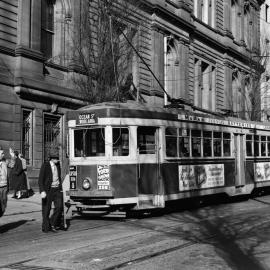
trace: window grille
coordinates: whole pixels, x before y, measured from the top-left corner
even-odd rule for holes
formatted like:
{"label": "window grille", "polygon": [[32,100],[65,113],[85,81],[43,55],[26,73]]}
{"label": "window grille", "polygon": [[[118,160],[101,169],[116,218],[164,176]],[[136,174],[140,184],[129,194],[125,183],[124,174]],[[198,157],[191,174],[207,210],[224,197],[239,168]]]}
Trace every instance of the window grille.
{"label": "window grille", "polygon": [[59,155],[60,145],[60,129],[61,131],[60,124],[60,116],[44,115],[44,159],[47,160],[51,154],[58,156],[61,156]]}

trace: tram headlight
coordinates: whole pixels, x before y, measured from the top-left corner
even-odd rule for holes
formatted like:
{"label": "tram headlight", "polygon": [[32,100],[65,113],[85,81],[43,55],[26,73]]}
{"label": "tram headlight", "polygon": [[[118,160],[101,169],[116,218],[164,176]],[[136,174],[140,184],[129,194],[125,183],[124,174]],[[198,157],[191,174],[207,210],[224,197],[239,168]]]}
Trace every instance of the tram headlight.
{"label": "tram headlight", "polygon": [[82,186],[84,190],[89,190],[91,187],[91,179],[87,178],[86,177],[83,181]]}

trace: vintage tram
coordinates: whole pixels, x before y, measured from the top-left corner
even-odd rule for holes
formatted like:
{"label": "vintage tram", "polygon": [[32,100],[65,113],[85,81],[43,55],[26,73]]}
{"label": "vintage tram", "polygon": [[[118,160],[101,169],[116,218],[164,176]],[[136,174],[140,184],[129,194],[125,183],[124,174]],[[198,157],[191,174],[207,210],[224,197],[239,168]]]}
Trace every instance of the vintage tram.
{"label": "vintage tram", "polygon": [[101,210],[112,211],[118,209],[126,211],[142,209],[146,210],[165,207],[166,203],[170,201],[216,194],[225,194],[229,196],[248,195],[255,189],[268,187],[270,183],[270,126],[266,123],[252,122],[229,117],[215,116],[204,113],[199,114],[177,108],[167,108],[154,106],[133,102],[119,103],[113,102],[90,105],[75,111],[69,111],[67,116],[69,133],[69,176],[70,188],[69,193],[71,201],[81,213],[91,210]]}

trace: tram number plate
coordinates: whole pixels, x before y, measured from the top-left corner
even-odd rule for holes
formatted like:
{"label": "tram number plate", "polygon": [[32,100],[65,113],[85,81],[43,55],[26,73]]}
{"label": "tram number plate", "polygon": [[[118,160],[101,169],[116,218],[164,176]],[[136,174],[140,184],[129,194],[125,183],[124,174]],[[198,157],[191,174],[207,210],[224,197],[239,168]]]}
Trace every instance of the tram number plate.
{"label": "tram number plate", "polygon": [[98,190],[109,190],[110,189],[109,185],[98,185]]}

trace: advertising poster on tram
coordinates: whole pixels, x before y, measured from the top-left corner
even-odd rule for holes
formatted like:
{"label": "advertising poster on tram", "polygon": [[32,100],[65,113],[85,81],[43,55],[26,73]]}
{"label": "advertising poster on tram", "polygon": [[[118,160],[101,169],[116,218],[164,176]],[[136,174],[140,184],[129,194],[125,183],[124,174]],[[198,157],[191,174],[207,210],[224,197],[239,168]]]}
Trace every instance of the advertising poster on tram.
{"label": "advertising poster on tram", "polygon": [[110,190],[110,174],[109,165],[97,165],[97,189],[100,190]]}
{"label": "advertising poster on tram", "polygon": [[254,163],[255,181],[255,182],[259,182],[268,181],[270,180],[270,162],[261,162],[257,163]]}
{"label": "advertising poster on tram", "polygon": [[224,178],[224,164],[209,164],[207,165],[179,165],[179,191],[185,191],[197,189],[202,189],[216,187],[224,186],[225,183]]}

